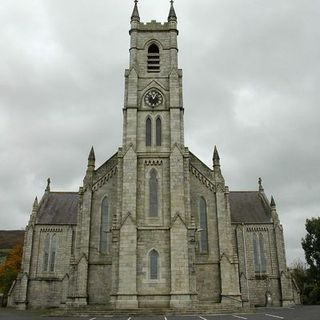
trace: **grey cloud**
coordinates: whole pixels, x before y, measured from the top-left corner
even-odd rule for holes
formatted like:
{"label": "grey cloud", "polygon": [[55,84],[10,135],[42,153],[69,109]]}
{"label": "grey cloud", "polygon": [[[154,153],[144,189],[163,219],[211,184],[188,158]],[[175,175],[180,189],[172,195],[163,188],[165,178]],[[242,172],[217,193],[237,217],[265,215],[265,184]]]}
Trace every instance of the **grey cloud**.
{"label": "grey cloud", "polygon": [[[319,215],[320,176],[318,166],[320,162],[319,93],[320,68],[319,19],[320,1],[277,0],[263,1],[236,0],[220,1],[205,0],[200,1],[176,1],[180,33],[180,65],[184,71],[184,89],[186,145],[211,167],[213,145],[218,144],[224,175],[231,190],[257,189],[257,177],[263,176],[266,194],[275,196],[285,232],[289,262],[303,255],[299,241],[304,234],[304,222],[307,217]],[[123,1],[33,0],[25,4],[17,0],[1,2],[0,19],[0,160],[2,164],[0,171],[0,228],[20,228],[25,227],[35,194],[42,196],[48,175],[52,177],[54,190],[77,190],[83,178],[90,146],[95,145],[98,165],[115,152],[121,143],[124,70],[128,65],[129,38],[128,33],[132,3]],[[139,1],[141,20],[165,20],[169,9],[169,1]]]}

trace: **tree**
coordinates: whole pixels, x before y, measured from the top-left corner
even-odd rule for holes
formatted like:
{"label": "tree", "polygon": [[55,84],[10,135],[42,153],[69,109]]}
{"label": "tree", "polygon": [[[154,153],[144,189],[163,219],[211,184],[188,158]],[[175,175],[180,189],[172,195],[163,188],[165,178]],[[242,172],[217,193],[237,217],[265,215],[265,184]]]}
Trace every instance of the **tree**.
{"label": "tree", "polygon": [[291,269],[291,273],[296,282],[296,283],[299,288],[302,295],[303,295],[307,280],[307,272],[306,265],[302,260],[298,259],[292,263],[292,264],[290,268]]}
{"label": "tree", "polygon": [[305,252],[305,257],[310,269],[307,269],[306,278],[307,276],[306,282],[307,286],[305,288],[305,302],[308,304],[320,304],[320,218],[306,219],[306,227],[307,235],[302,240],[302,246]]}
{"label": "tree", "polygon": [[308,264],[310,267],[311,276],[313,274],[315,282],[320,286],[320,218],[306,219],[306,228],[307,234],[303,240],[302,238],[302,246],[305,252],[305,257]]}
{"label": "tree", "polygon": [[4,293],[4,295],[7,295],[9,291],[13,281],[15,280],[19,272],[20,272],[22,256],[23,249],[23,245],[24,244],[20,243],[13,248],[9,251],[6,261],[2,264],[0,266],[0,292]]}

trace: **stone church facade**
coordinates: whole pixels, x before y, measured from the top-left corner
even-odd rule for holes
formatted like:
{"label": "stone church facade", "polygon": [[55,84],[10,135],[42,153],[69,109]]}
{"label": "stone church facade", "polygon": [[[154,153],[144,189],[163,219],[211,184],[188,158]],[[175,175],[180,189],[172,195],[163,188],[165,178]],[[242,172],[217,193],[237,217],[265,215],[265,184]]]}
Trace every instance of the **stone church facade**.
{"label": "stone church facade", "polygon": [[218,151],[214,148],[212,168],[205,165],[184,144],[184,117],[182,79],[182,70],[178,68],[177,19],[172,0],[168,21],[164,23],[153,22],[141,23],[136,0],[131,20],[130,68],[125,72],[125,98],[123,112],[123,143],[119,150],[99,168],[95,168],[95,155],[92,147],[83,183],[78,192],[53,192],[50,187],[50,180],[41,201],[35,200],[29,222],[26,228],[22,270],[10,291],[9,304],[21,308],[103,305],[111,309],[160,308],[187,308],[204,305],[235,307],[265,305],[283,306],[293,303],[295,298],[292,280],[287,270],[283,232],[274,200],[268,201],[260,179],[258,191],[248,192],[233,192],[226,186],[221,169]]}

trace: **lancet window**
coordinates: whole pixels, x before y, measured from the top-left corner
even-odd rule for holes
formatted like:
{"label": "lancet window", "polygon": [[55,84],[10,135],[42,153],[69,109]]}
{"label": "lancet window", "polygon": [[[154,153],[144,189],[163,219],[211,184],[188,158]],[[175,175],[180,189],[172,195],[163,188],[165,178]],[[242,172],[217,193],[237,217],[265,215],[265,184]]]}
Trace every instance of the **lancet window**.
{"label": "lancet window", "polygon": [[154,169],[153,168],[150,172],[149,179],[149,213],[150,217],[158,217],[159,205],[159,193],[158,195],[159,189],[158,182],[157,171]]}
{"label": "lancet window", "polygon": [[265,248],[263,235],[261,232],[259,235],[255,233],[254,235],[253,233],[253,243],[254,263],[254,267],[255,273],[259,274],[262,273],[266,273],[266,263]]}
{"label": "lancet window", "polygon": [[150,118],[148,117],[146,121],[146,146],[151,146],[152,142],[152,122]]}
{"label": "lancet window", "polygon": [[100,238],[100,252],[103,253],[108,253],[109,246],[108,239],[109,234],[110,230],[109,221],[109,211],[108,200],[106,196],[102,201],[101,206],[101,219]]}
{"label": "lancet window", "polygon": [[161,119],[159,116],[156,121],[156,146],[161,146],[162,142],[162,124]]}
{"label": "lancet window", "polygon": [[150,279],[155,280],[159,278],[159,253],[155,250],[154,249],[150,251],[149,256],[149,263]]}
{"label": "lancet window", "polygon": [[47,234],[44,241],[44,247],[43,266],[43,271],[48,271],[53,272],[55,269],[56,256],[57,254],[58,240],[56,234],[50,235],[52,234]]}
{"label": "lancet window", "polygon": [[199,210],[200,230],[199,229],[200,236],[200,244],[199,242],[200,247],[200,249],[199,247],[201,253],[207,253],[208,251],[208,239],[207,220],[207,205],[205,199],[201,197],[199,203]]}

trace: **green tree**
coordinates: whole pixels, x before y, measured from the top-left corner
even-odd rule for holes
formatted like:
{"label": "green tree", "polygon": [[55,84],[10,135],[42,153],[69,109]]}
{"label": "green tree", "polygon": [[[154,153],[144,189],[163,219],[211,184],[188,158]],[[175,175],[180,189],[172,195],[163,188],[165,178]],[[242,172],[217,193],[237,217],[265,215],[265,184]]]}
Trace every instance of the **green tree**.
{"label": "green tree", "polygon": [[302,296],[303,296],[305,287],[306,287],[307,281],[307,272],[306,263],[299,259],[296,259],[291,266],[291,273],[296,282],[296,283],[300,290]]}
{"label": "green tree", "polygon": [[306,284],[304,293],[305,297],[305,302],[308,304],[320,304],[320,218],[313,218],[311,219],[307,219],[305,224],[307,233],[305,237],[302,240],[302,247],[305,252],[305,256],[307,263],[309,267],[306,274]]}
{"label": "green tree", "polygon": [[317,284],[320,284],[320,227],[320,218],[306,219],[306,228],[307,234],[303,240],[302,238],[302,246],[305,252],[305,257],[307,262],[310,267],[310,272]]}

